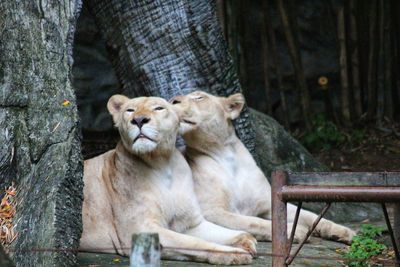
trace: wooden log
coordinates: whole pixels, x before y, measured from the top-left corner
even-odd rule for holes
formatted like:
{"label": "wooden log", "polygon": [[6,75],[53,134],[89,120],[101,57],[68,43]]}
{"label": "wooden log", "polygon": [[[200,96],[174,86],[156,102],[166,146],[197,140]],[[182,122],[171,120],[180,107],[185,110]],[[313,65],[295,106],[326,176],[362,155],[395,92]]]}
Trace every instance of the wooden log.
{"label": "wooden log", "polygon": [[130,267],[161,267],[161,259],[160,261],[161,255],[160,248],[159,237],[157,233],[141,233],[137,234],[132,234],[132,248],[130,256]]}

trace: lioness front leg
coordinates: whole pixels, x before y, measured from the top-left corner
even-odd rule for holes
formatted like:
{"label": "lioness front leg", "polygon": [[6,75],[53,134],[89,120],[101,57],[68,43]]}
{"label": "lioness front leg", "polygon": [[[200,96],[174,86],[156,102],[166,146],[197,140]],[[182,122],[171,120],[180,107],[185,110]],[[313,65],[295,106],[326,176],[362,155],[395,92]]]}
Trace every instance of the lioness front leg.
{"label": "lioness front leg", "polygon": [[162,256],[164,259],[183,260],[188,260],[200,262],[207,262],[211,264],[234,265],[250,264],[252,261],[252,256],[246,251],[240,248],[231,247],[209,242],[199,238],[175,232],[158,226],[155,226],[149,229],[152,232],[156,232],[159,234],[160,242],[163,248]]}
{"label": "lioness front leg", "polygon": [[[231,229],[240,230],[247,232],[255,236],[258,241],[272,241],[271,233],[272,235],[272,224],[270,220],[264,219],[257,217],[243,215],[234,213],[224,210],[207,211],[204,215],[206,219],[214,223]],[[304,227],[298,226],[293,240],[298,241],[303,239],[307,231]],[[288,237],[292,229],[292,224],[288,224],[287,229]]]}
{"label": "lioness front leg", "polygon": [[246,232],[229,229],[215,224],[205,220],[203,220],[200,224],[193,228],[192,228],[185,232],[186,234],[197,237],[215,243],[224,245],[228,245],[241,248],[249,252],[253,256],[257,253],[256,248],[257,241],[252,235]]}
{"label": "lioness front leg", "polygon": [[[314,232],[314,234],[323,238],[342,242],[348,244],[350,244],[353,237],[356,233],[349,228],[326,219],[321,219]],[[311,228],[314,222],[318,216],[312,212],[302,209],[300,213],[298,224],[308,228]],[[295,205],[288,203],[287,206],[288,221],[293,221],[296,211],[297,207]]]}
{"label": "lioness front leg", "polygon": [[230,212],[222,209],[217,209],[219,210],[206,211],[204,215],[206,219],[214,223],[231,229],[244,231],[249,233],[256,237],[257,240],[262,241],[271,241],[271,233],[272,229],[271,222],[272,221],[263,219],[256,217],[243,215]]}

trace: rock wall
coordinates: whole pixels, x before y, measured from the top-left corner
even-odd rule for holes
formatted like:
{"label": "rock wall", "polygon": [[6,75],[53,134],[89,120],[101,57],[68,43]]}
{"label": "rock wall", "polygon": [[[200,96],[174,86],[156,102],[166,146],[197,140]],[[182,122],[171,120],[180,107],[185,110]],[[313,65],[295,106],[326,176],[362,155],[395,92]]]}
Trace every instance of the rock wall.
{"label": "rock wall", "polygon": [[[17,194],[17,212],[14,220],[18,237],[12,244],[12,257],[17,266],[73,266],[76,262],[76,254],[70,251],[77,248],[81,232],[82,172],[82,164],[80,150],[80,133],[75,95],[70,82],[70,75],[72,63],[72,47],[75,24],[81,5],[80,0],[69,0],[61,3],[57,1],[0,1],[0,138],[0,189],[16,182]],[[63,250],[59,252],[52,251],[39,253],[31,250],[47,248]]]}

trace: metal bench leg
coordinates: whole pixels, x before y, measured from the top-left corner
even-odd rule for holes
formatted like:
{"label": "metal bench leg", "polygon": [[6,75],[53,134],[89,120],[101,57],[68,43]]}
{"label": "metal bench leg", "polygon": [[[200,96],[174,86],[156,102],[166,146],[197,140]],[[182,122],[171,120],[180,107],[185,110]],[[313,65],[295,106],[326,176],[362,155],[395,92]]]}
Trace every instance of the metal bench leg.
{"label": "metal bench leg", "polygon": [[[400,242],[400,203],[395,203],[394,206],[394,226],[393,224],[394,232],[394,236],[396,241]],[[396,265],[396,267],[400,267],[400,262],[398,261]]]}
{"label": "metal bench leg", "polygon": [[[287,258],[286,263],[288,265],[290,265],[301,249],[305,243],[311,235],[320,221],[326,213],[331,205],[331,203],[327,203],[317,218],[314,222],[312,226],[308,231],[306,234],[306,236],[299,245],[294,253]],[[289,251],[288,253],[290,253]]]}
{"label": "metal bench leg", "polygon": [[272,267],[285,267],[288,265],[286,263],[288,243],[287,234],[287,207],[286,203],[281,200],[280,194],[282,187],[287,184],[287,174],[282,171],[275,171],[272,175]]}
{"label": "metal bench leg", "polygon": [[392,228],[390,220],[388,214],[387,210],[386,205],[385,203],[382,203],[382,207],[386,223],[391,239],[393,246],[397,263],[398,266],[400,261],[400,256],[399,251],[397,245],[396,239]]}

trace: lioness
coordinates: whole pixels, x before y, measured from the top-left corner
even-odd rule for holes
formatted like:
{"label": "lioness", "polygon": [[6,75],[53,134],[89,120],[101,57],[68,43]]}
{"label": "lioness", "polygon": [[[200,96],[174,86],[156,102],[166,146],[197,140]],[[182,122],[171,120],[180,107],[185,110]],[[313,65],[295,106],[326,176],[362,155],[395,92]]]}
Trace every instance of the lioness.
{"label": "lioness", "polygon": [[[195,188],[203,213],[206,219],[212,222],[232,229],[243,230],[252,234],[259,240],[271,241],[271,223],[270,219],[271,213],[271,189],[268,181],[246,148],[236,135],[231,121],[238,117],[244,105],[244,96],[239,93],[226,97],[217,97],[203,92],[197,91],[184,96],[175,97],[170,102],[176,106],[181,119],[180,130],[186,144],[185,154],[193,173]],[[355,233],[350,229],[323,218],[314,232],[321,237],[349,243]],[[303,239],[306,233],[318,215],[311,212],[302,210],[295,236],[296,240]],[[288,204],[288,221],[293,221],[296,210],[296,206]],[[292,226],[288,224],[289,233]]]}
{"label": "lioness", "polygon": [[155,232],[159,234],[161,245],[166,248],[171,247],[183,248],[179,250],[166,250],[161,253],[163,258],[184,260],[185,259],[216,264],[249,264],[255,251],[256,240],[250,234],[218,226],[204,219],[194,191],[191,170],[181,153],[174,147],[179,126],[179,119],[172,105],[158,97],[142,97],[130,99],[122,95],[114,95],[109,99],[107,107],[120,134],[121,139],[116,148],[92,159],[85,161],[84,170],[83,232],[80,242],[80,249],[84,251],[95,251],[128,255],[131,244],[131,234],[139,232]]}

